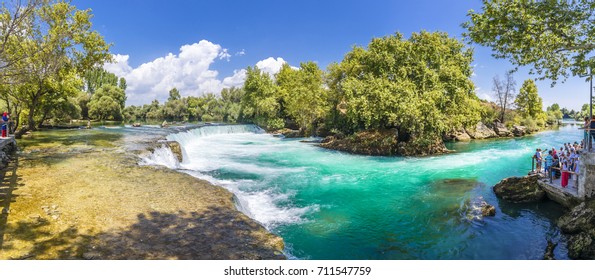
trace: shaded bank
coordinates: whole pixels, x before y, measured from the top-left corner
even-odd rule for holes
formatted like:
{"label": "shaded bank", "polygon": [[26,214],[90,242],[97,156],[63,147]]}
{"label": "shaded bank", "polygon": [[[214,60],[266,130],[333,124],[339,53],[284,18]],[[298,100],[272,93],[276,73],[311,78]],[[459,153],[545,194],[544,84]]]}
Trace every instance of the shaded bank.
{"label": "shaded bank", "polygon": [[137,142],[147,140],[141,135],[126,136],[119,132],[112,132],[106,129],[83,131],[52,131],[34,133],[31,139],[22,140],[19,144],[23,149],[18,155],[18,162],[13,162],[13,168],[4,173],[2,180],[2,190],[11,194],[2,196],[4,209],[10,209],[2,217],[0,227],[0,259],[277,259],[282,258],[283,243],[282,239],[268,232],[262,226],[236,210],[231,192],[190,176],[166,169],[137,165],[138,158],[125,150],[122,146],[138,148],[144,145]]}

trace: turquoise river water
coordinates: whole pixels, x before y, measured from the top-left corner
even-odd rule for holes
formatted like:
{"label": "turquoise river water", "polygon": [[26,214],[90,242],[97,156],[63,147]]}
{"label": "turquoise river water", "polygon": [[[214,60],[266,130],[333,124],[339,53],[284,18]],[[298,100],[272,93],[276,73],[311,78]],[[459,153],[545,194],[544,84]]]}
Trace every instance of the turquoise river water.
{"label": "turquoise river water", "polygon": [[[290,258],[307,259],[541,259],[548,240],[560,243],[555,251],[556,259],[568,258],[564,239],[554,221],[563,213],[562,207],[552,202],[515,205],[498,200],[490,188],[504,177],[526,175],[531,168],[531,156],[536,148],[558,148],[565,142],[581,141],[582,132],[572,125],[522,138],[478,141],[450,144],[449,148],[457,151],[447,155],[417,158],[358,156],[319,148],[315,144],[302,142],[298,139],[281,139],[265,133],[257,127],[249,125],[235,126],[210,126],[168,135],[168,139],[180,142],[184,153],[184,162],[177,163],[168,149],[158,149],[150,156],[142,159],[142,163],[165,165],[229,189],[236,195],[238,208],[273,232],[283,237],[286,244],[286,253]],[[482,218],[478,206],[484,201],[497,207],[497,216]]]}

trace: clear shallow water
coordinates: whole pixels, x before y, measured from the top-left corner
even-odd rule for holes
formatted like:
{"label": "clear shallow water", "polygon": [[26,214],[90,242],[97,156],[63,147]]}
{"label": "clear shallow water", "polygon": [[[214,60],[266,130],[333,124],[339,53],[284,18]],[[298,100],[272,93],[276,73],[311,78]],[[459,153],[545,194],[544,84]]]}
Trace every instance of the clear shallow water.
{"label": "clear shallow water", "polygon": [[[181,142],[184,152],[184,162],[177,166],[170,166],[227,188],[236,194],[241,210],[284,238],[289,256],[304,259],[541,259],[548,239],[560,242],[555,252],[557,258],[566,258],[565,240],[555,225],[555,221],[562,213],[562,208],[554,203],[515,205],[498,201],[490,187],[505,177],[524,175],[531,169],[530,157],[536,148],[560,147],[564,142],[580,141],[582,134],[574,125],[520,139],[492,140],[452,144],[448,147],[458,152],[436,157],[413,158],[357,156],[323,149],[295,139],[280,139],[264,133],[255,126],[207,127],[170,135],[168,139]],[[481,218],[477,207],[483,200],[497,207],[496,217]],[[165,165],[171,154],[157,150],[149,163]]]}

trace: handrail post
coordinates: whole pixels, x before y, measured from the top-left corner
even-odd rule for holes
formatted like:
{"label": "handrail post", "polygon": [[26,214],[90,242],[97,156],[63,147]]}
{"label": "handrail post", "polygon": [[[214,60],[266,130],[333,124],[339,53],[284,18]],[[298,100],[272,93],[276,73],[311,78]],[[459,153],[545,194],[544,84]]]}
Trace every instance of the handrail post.
{"label": "handrail post", "polygon": [[549,168],[549,182],[552,183],[553,181],[552,171],[553,169],[551,165]]}
{"label": "handrail post", "polygon": [[532,157],[532,173],[536,172],[535,171],[535,159],[536,158]]}

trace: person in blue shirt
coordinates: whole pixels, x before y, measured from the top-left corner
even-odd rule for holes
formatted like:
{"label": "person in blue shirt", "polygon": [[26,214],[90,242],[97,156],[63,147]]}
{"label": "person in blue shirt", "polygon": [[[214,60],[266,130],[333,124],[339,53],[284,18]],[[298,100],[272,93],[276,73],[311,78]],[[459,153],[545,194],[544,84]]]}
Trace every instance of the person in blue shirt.
{"label": "person in blue shirt", "polygon": [[545,158],[545,171],[546,175],[550,175],[551,174],[551,170],[550,170],[553,165],[553,161],[552,150],[548,151],[548,155]]}

